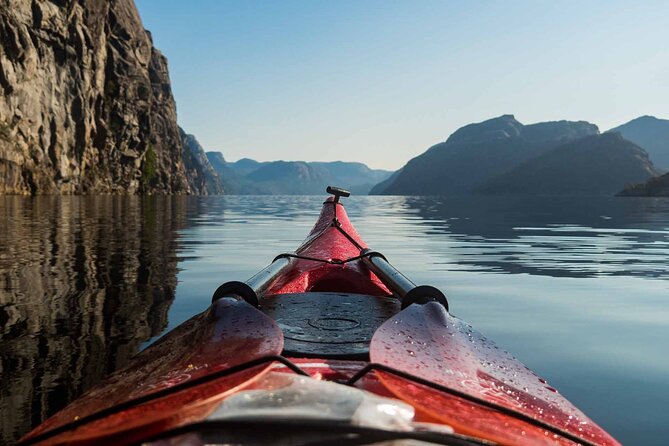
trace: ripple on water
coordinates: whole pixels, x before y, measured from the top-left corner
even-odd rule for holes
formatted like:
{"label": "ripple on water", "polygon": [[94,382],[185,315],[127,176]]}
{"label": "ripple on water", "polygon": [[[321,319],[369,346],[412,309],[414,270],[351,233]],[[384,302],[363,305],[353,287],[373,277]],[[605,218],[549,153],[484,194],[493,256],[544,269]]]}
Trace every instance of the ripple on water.
{"label": "ripple on water", "polygon": [[[170,198],[106,197],[0,197],[0,357],[3,371],[0,395],[0,415],[4,428],[0,442],[9,443],[111,372],[124,365],[139,348],[207,306],[212,292],[221,282],[248,278],[280,252],[292,251],[313,227],[323,197],[174,197]],[[602,198],[541,199],[393,197],[353,197],[344,201],[349,215],[362,237],[408,275],[445,285],[460,309],[467,291],[447,281],[459,273],[478,286],[477,296],[495,294],[512,274],[541,277],[553,293],[574,293],[567,283],[553,278],[598,278],[597,284],[605,285],[615,276],[652,280],[655,285],[669,278],[669,201]],[[485,306],[477,305],[479,321],[494,320],[503,336],[507,332],[515,355],[532,357],[532,346],[544,339],[538,335],[514,342],[511,335],[532,321],[498,317],[512,302],[488,300]],[[652,337],[628,334],[613,347],[609,340],[621,333],[620,324],[639,324],[628,312],[629,321],[614,318],[620,312],[608,314],[616,327],[583,355],[592,358],[598,351],[619,354],[618,344],[638,339],[628,350],[652,359]],[[544,366],[555,372],[552,383],[588,362],[566,346],[568,353],[539,356],[532,368]],[[657,307],[647,307],[645,326],[652,315],[657,339],[664,339],[660,328],[669,324]],[[639,304],[657,301],[654,287],[634,288],[630,294]],[[615,394],[615,388],[600,380],[600,371],[589,378],[598,384],[580,390],[579,396],[602,386],[607,392],[598,399]],[[514,290],[524,303],[548,298],[535,290]],[[641,404],[629,412],[653,420],[653,412]],[[596,305],[598,321],[607,320],[607,302]],[[669,368],[656,358],[651,369],[669,375]],[[569,315],[588,327],[594,322],[587,316]],[[572,367],[561,369],[554,361],[554,356]],[[630,425],[620,421],[612,415],[610,426]],[[545,319],[541,330],[553,329],[550,319]]]}

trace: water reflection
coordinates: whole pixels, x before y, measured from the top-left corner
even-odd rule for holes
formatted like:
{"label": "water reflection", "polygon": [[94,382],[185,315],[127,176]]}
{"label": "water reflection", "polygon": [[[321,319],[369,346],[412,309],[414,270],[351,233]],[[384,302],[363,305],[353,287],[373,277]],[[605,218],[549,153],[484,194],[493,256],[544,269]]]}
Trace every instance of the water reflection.
{"label": "water reflection", "polygon": [[449,252],[454,267],[461,270],[546,275],[557,277],[591,277],[613,275],[668,278],[667,259],[669,255],[669,199],[631,199],[591,197],[583,198],[501,198],[475,197],[446,199],[412,197],[406,199],[407,208],[422,220],[420,224],[426,235],[442,235],[440,246]]}
{"label": "water reflection", "polygon": [[177,231],[185,226],[188,213],[199,213],[185,198],[81,197],[40,197],[34,198],[0,197],[0,340],[0,357],[2,372],[0,396],[1,441],[10,443],[93,385],[110,372],[124,366],[143,341],[160,333],[167,324],[167,313],[175,295],[177,267]]}
{"label": "water reflection", "polygon": [[[345,202],[349,216],[364,239],[416,282],[431,284],[447,291],[455,312],[476,325],[553,382],[591,416],[623,440],[638,439],[642,429],[646,444],[663,444],[666,432],[658,420],[665,404],[648,405],[651,395],[666,395],[666,378],[669,368],[664,352],[669,318],[666,308],[669,248],[669,199],[563,198],[508,198],[352,197]],[[0,442],[9,443],[123,364],[140,348],[208,306],[212,292],[222,281],[247,279],[279,253],[293,250],[307,234],[317,217],[323,197],[244,197],[137,198],[129,197],[0,198],[0,366],[2,370],[0,397]],[[611,400],[635,387],[623,396],[638,399],[638,404],[628,406]],[[633,423],[626,422],[632,412],[638,419]],[[580,357],[578,347],[589,347]]]}

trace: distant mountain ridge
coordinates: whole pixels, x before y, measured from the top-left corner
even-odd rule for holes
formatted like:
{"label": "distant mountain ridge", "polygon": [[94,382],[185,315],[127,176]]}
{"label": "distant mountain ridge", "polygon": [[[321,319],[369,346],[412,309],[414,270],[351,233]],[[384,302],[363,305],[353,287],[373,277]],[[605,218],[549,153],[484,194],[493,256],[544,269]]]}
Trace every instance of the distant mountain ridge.
{"label": "distant mountain ridge", "polygon": [[207,152],[210,163],[220,176],[226,193],[248,195],[261,194],[278,195],[301,195],[322,194],[327,185],[335,185],[350,189],[354,194],[367,194],[373,185],[387,178],[393,172],[376,169],[371,169],[363,163],[338,161],[326,162],[282,161],[260,162],[248,158],[244,158],[234,162],[226,162],[221,152]]}
{"label": "distant mountain ridge", "polygon": [[645,115],[623,124],[608,131],[621,133],[623,137],[633,142],[647,151],[654,164],[660,169],[669,170],[669,120],[656,118],[657,117]]}
{"label": "distant mountain ridge", "polygon": [[257,169],[251,172],[245,176],[246,180],[253,182],[256,187],[263,188],[265,194],[308,195],[322,193],[327,185],[330,181],[326,171],[320,169],[305,162],[301,162],[275,161],[276,162],[264,163]]}
{"label": "distant mountain ridge", "polygon": [[587,136],[599,134],[598,126],[584,121],[559,121],[524,125],[515,119],[513,115],[502,116],[462,127],[455,132],[444,142],[437,144],[408,162],[384,188],[378,185],[373,188],[374,193],[390,195],[441,195],[473,193],[479,187],[487,181],[510,170],[521,163],[568,142]]}
{"label": "distant mountain ridge", "polygon": [[612,195],[621,190],[621,185],[641,182],[659,173],[650,160],[646,151],[635,144],[623,138],[620,133],[605,133],[585,137],[567,143],[522,163],[513,169],[486,182],[478,191],[489,194],[542,195]]}

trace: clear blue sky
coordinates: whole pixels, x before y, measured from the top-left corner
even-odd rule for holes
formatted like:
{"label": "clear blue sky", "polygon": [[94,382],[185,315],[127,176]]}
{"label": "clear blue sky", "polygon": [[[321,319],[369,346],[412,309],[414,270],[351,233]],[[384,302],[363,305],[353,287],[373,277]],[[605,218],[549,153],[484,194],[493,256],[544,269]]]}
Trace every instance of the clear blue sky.
{"label": "clear blue sky", "polygon": [[209,150],[219,150],[230,160],[249,157],[261,160],[332,160],[363,161],[372,167],[395,169],[465,124],[508,113],[525,123],[562,119],[591,121],[604,130],[646,113],[669,119],[669,1],[642,2],[596,1],[359,1],[308,0],[302,1],[136,0],[145,27],[152,32],[155,45],[167,56],[180,124]]}

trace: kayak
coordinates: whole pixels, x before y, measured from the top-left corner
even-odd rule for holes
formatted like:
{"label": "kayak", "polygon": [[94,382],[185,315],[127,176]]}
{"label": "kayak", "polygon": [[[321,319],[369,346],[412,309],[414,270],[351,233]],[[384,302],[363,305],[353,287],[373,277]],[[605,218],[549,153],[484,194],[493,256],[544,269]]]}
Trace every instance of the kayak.
{"label": "kayak", "polygon": [[254,444],[386,444],[511,445],[619,445],[617,441],[526,366],[450,312],[448,298],[435,286],[417,285],[392,266],[382,254],[369,248],[350,222],[340,198],[350,196],[343,188],[327,187],[329,195],[311,232],[295,252],[279,254],[270,264],[248,280],[225,282],[213,293],[211,306],[171,331],[135,357],[129,366],[115,373],[20,439],[22,445],[113,445],[138,444],[157,445]]}

